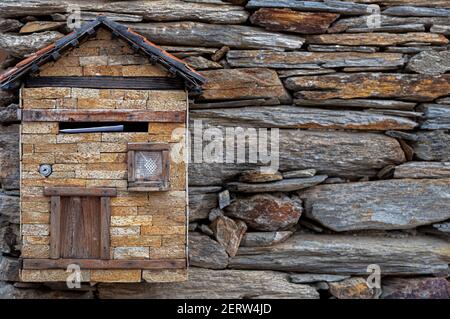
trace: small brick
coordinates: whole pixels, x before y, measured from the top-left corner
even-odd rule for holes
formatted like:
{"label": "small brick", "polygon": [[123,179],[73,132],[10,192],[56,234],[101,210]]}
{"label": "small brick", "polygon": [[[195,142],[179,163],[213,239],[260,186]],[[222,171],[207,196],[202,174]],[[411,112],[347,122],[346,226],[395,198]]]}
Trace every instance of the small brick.
{"label": "small brick", "polygon": [[167,247],[161,246],[163,247],[155,248],[150,248],[150,259],[163,259],[182,258],[186,258],[186,250],[185,246],[165,246]]}
{"label": "small brick", "polygon": [[21,196],[27,196],[31,198],[35,196],[38,197],[43,196],[43,187],[30,186],[26,186],[30,184],[33,185],[36,183],[33,183],[34,179],[27,179],[29,180],[22,179],[21,184],[21,191],[20,189]]}
{"label": "small brick", "polygon": [[49,245],[50,239],[50,237],[48,236],[23,236],[23,243],[26,245]]}
{"label": "small brick", "polygon": [[72,95],[70,95],[74,98],[99,98],[100,94],[100,90],[99,89],[79,88],[72,88]]}
{"label": "small brick", "polygon": [[62,154],[66,153],[70,153],[77,152],[78,148],[78,144],[36,144],[34,147],[35,152],[38,153],[52,153],[57,154],[62,153]]}
{"label": "small brick", "polygon": [[148,259],[149,257],[149,248],[147,247],[117,247],[113,249],[114,253],[114,259]]}
{"label": "small brick", "polygon": [[62,154],[58,154],[54,161],[57,163],[68,163],[66,164],[73,163],[94,163],[100,161],[100,154],[94,154],[90,153],[86,154],[87,153],[67,152],[69,153]]}
{"label": "small brick", "polygon": [[147,63],[148,60],[143,56],[133,55],[128,54],[124,55],[110,55],[108,61],[108,65],[123,65],[121,66],[128,65],[141,65]]}
{"label": "small brick", "polygon": [[95,170],[89,171],[83,170],[79,170],[75,172],[75,174],[76,178],[87,179],[123,179],[127,178],[127,172],[126,170],[118,171],[111,171]]}
{"label": "small brick", "polygon": [[116,216],[124,216],[137,215],[137,207],[127,206],[113,206],[111,209],[111,215]]}
{"label": "small brick", "polygon": [[79,98],[77,103],[78,109],[112,109],[116,108],[116,103],[117,105],[118,101],[111,99],[88,98]]}
{"label": "small brick", "polygon": [[175,123],[149,123],[148,131],[151,136],[151,141],[168,142],[179,142],[183,140],[186,136],[186,128],[185,124]]}
{"label": "small brick", "polygon": [[86,57],[81,57],[79,58],[80,66],[104,66],[108,65],[108,56],[88,56]]}
{"label": "small brick", "polygon": [[91,281],[94,282],[141,282],[141,270],[129,270],[119,269],[117,270],[91,270]]}
{"label": "small brick", "polygon": [[56,143],[56,135],[52,134],[22,134],[21,139],[23,143],[46,144]]}
{"label": "small brick", "polygon": [[21,218],[21,222],[25,224],[49,224],[50,222],[50,214],[48,213],[34,212],[23,212],[22,210]]}
{"label": "small brick", "polygon": [[186,234],[182,235],[163,235],[161,245],[165,247],[169,246],[173,246],[177,245],[182,246],[186,245]]}
{"label": "small brick", "polygon": [[[109,162],[116,163],[126,163],[127,161],[127,153],[102,153],[104,154],[100,154],[100,162],[105,163],[111,163]],[[104,133],[102,134],[106,134],[108,133]]]}
{"label": "small brick", "polygon": [[133,65],[123,66],[122,69],[122,75],[127,77],[144,76],[169,76],[169,75],[168,71],[163,68],[159,66],[148,64],[146,65]]}
{"label": "small brick", "polygon": [[122,67],[120,66],[86,66],[84,67],[83,68],[83,75],[86,76],[122,76]]}
{"label": "small brick", "polygon": [[21,211],[24,212],[36,212],[45,213],[50,211],[50,203],[49,198],[44,197],[46,201],[39,201],[35,200],[31,201],[27,201],[22,198],[21,205]]}
{"label": "small brick", "polygon": [[178,234],[185,234],[186,228],[185,230],[185,226],[146,226],[146,225],[141,227],[141,234],[144,235],[159,235]]}
{"label": "small brick", "polygon": [[31,144],[22,144],[22,154],[29,155],[27,154],[32,154],[34,150],[33,145]]}
{"label": "small brick", "polygon": [[[68,272],[64,269],[35,270],[25,269],[21,271],[21,280],[24,282],[66,282],[66,281],[72,273]],[[81,282],[90,282],[90,270],[81,270]]]}
{"label": "small brick", "polygon": [[131,207],[148,205],[149,204],[148,199],[146,196],[137,197],[133,196],[129,196],[125,197],[121,196],[119,197],[115,197],[111,199],[111,206],[131,206]]}
{"label": "small brick", "polygon": [[160,247],[161,245],[161,236],[151,236],[128,235],[124,236],[112,236],[111,241],[111,245],[113,246],[134,247]]}
{"label": "small brick", "polygon": [[40,224],[42,225],[36,224],[22,224],[22,235],[41,236],[45,236],[49,235],[49,225],[47,224]]}
{"label": "small brick", "polygon": [[126,190],[128,185],[127,181],[125,180],[119,180],[101,179],[95,180],[97,179],[91,179],[86,181],[86,187],[114,187],[118,189],[122,189]]}
{"label": "small brick", "polygon": [[50,248],[49,245],[39,245],[23,244],[21,250],[21,256],[24,258],[49,258],[50,254],[49,252]]}
{"label": "small brick", "polygon": [[140,226],[131,226],[129,227],[112,227],[110,228],[110,232],[111,236],[126,236],[139,235],[140,233]]}
{"label": "small brick", "polygon": [[22,97],[24,98],[39,99],[48,99],[61,98],[70,97],[71,93],[71,89],[69,88],[61,88],[55,87],[49,88],[51,87],[47,87],[43,88],[23,88],[22,91]]}
{"label": "small brick", "polygon": [[54,66],[48,66],[43,68],[40,72],[40,76],[82,76],[83,74],[83,68],[78,66],[58,66],[52,65]]}
{"label": "small brick", "polygon": [[52,167],[54,171],[72,171],[85,169],[86,165],[84,164],[54,164]]}
{"label": "small brick", "polygon": [[90,142],[97,142],[101,141],[101,133],[83,133],[81,134],[61,134],[57,135],[56,142],[61,144],[65,143],[69,143]]}
{"label": "small brick", "polygon": [[49,178],[37,180],[24,180],[22,181],[22,185],[43,186],[59,186],[63,185],[69,187],[85,187],[86,185],[86,180],[81,179],[59,178],[53,178],[49,177]]}
{"label": "small brick", "polygon": [[105,142],[118,142],[122,143],[133,142],[147,142],[150,140],[149,135],[148,133],[102,133],[102,141]]}
{"label": "small brick", "polygon": [[25,109],[53,109],[57,107],[58,101],[57,99],[38,99],[26,98],[22,100],[22,108]]}
{"label": "small brick", "polygon": [[[33,122],[23,122],[22,125],[22,133],[29,134],[57,134],[58,132],[58,123]],[[23,140],[22,143],[24,143]]]}
{"label": "small brick", "polygon": [[145,100],[124,100],[122,101],[117,101],[116,108],[119,109],[130,109],[143,110],[147,109],[147,101]]}
{"label": "small brick", "polygon": [[141,215],[143,216],[111,216],[111,226],[150,226],[152,222],[152,216],[145,216]]}
{"label": "small brick", "polygon": [[90,164],[86,164],[86,169],[89,170],[96,170],[115,171],[123,171],[127,169],[127,164],[125,163],[94,163]]}
{"label": "small brick", "polygon": [[127,150],[127,145],[126,143],[92,142],[88,142],[86,143],[79,143],[78,146],[78,151],[84,153],[115,153],[126,152]]}
{"label": "small brick", "polygon": [[[55,155],[52,153],[35,153],[31,154],[23,154],[22,157],[22,163],[25,164],[40,164],[44,163],[49,164],[53,164],[55,161]],[[34,145],[33,148],[34,150]]]}
{"label": "small brick", "polygon": [[80,47],[74,48],[70,53],[70,55],[75,56],[95,56],[99,55],[99,51],[101,50],[97,47],[88,47],[82,46]]}
{"label": "small brick", "polygon": [[150,283],[167,282],[178,282],[187,281],[188,279],[187,269],[164,269],[160,270],[143,270],[142,277],[145,281]]}

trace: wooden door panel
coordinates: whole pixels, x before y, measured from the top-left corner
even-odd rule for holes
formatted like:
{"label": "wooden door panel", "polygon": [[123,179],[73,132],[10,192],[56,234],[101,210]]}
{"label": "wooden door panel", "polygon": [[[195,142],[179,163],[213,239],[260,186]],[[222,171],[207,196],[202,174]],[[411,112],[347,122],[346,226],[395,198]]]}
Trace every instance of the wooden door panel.
{"label": "wooden door panel", "polygon": [[100,258],[101,246],[100,240],[101,232],[101,214],[100,197],[61,197],[61,258],[91,258],[93,259]]}

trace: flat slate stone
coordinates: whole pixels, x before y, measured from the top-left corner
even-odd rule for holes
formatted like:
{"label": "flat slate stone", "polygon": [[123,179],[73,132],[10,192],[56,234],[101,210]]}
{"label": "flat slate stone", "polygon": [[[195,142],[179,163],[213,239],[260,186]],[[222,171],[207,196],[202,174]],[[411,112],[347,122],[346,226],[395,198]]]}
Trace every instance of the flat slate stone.
{"label": "flat slate stone", "polygon": [[367,73],[358,73],[352,74],[336,73],[326,75],[314,76],[292,77],[285,80],[286,87],[294,91],[298,91],[297,97],[301,96],[306,99],[316,100],[365,98],[398,99],[410,101],[431,101],[437,98],[447,95],[450,90],[450,75],[446,74],[437,76],[413,74]]}
{"label": "flat slate stone", "polygon": [[44,32],[27,35],[23,35],[3,34],[0,38],[0,48],[8,52],[15,57],[20,58],[33,53],[46,46],[53,43],[64,35],[56,31],[48,31]]}
{"label": "flat slate stone", "polygon": [[420,110],[424,110],[424,120],[419,127],[422,129],[434,130],[445,129],[450,129],[450,105],[436,104],[424,104],[420,106]]}
{"label": "flat slate stone", "polygon": [[[285,171],[315,168],[319,174],[338,177],[357,178],[365,176],[375,176],[379,170],[390,164],[399,164],[405,162],[405,155],[399,143],[396,139],[381,134],[334,131],[307,131],[291,129],[279,129],[279,171]],[[242,172],[249,170],[267,166],[267,164],[237,163],[196,163],[191,161],[189,165],[189,182],[191,186],[219,185],[230,180],[236,180]],[[225,138],[225,128],[220,128]],[[248,144],[245,152],[248,154]]]}
{"label": "flat slate stone", "polygon": [[15,124],[14,125],[4,126],[0,124],[0,168],[1,166],[0,175],[0,183],[3,188],[7,190],[19,189],[19,162],[20,164],[19,155],[19,125]]}
{"label": "flat slate stone", "polygon": [[416,162],[408,162],[395,167],[395,171],[394,178],[450,178],[450,162],[426,162],[428,161],[421,162]]}
{"label": "flat slate stone", "polygon": [[252,269],[304,272],[320,274],[357,275],[367,276],[367,265],[372,264],[378,264],[381,268],[384,275],[421,275],[442,273],[446,275],[449,269],[450,255],[450,243],[445,240],[421,236],[402,238],[394,238],[338,235],[303,235],[297,234],[280,244],[270,247],[241,247],[236,256],[230,259],[229,268],[238,269]]}
{"label": "flat slate stone", "polygon": [[250,0],[247,4],[246,8],[251,9],[259,8],[263,7],[270,8],[290,8],[294,10],[301,11],[308,11],[310,12],[321,11],[346,14],[347,15],[361,15],[367,14],[369,6],[365,4],[359,4],[350,2],[338,1],[331,1],[323,2],[309,1],[273,0]]}
{"label": "flat slate stone", "polygon": [[411,143],[416,157],[420,160],[431,161],[450,161],[450,132],[443,130],[437,130],[433,131],[421,131],[415,132],[418,138],[417,142]]}
{"label": "flat slate stone", "polygon": [[314,169],[307,169],[303,170],[299,170],[283,172],[283,174],[282,172],[283,178],[289,179],[290,178],[296,178],[311,177],[315,175],[316,174],[316,170]]}
{"label": "flat slate stone", "polygon": [[325,180],[329,176],[323,175],[317,175],[317,176],[301,178],[292,178],[274,182],[262,183],[254,183],[252,184],[248,183],[236,182],[228,183],[226,186],[229,190],[234,192],[249,193],[277,192],[289,192],[311,187],[315,185],[319,184]]}
{"label": "flat slate stone", "polygon": [[253,171],[249,171],[243,172],[239,178],[240,181],[246,183],[263,183],[270,182],[279,181],[283,179],[283,176],[277,171],[269,171],[267,172],[263,170],[251,170]]}
{"label": "flat slate stone", "polygon": [[239,197],[229,206],[225,210],[225,214],[230,217],[242,220],[252,229],[262,231],[273,231],[284,230],[295,225],[298,221],[302,213],[302,201],[296,196],[289,197],[282,194],[277,195],[265,194],[259,194],[248,197]]}
{"label": "flat slate stone", "polygon": [[422,74],[438,75],[450,71],[450,51],[434,51],[430,50],[428,51],[423,51],[411,58],[407,66],[407,68],[411,71]]}
{"label": "flat slate stone", "polygon": [[382,299],[450,299],[450,284],[445,278],[427,277],[420,278],[388,278],[381,280],[383,292],[381,296]]}
{"label": "flat slate stone", "polygon": [[288,239],[294,233],[291,231],[277,231],[273,232],[247,232],[244,236],[241,242],[241,247],[261,247],[272,246],[276,244],[280,243]]}
{"label": "flat slate stone", "polygon": [[120,298],[147,299],[171,298],[186,299],[261,299],[298,298],[319,299],[319,294],[315,289],[307,285],[295,284],[288,282],[287,274],[270,271],[251,271],[229,270],[211,270],[192,267],[188,270],[188,281],[176,283],[152,283],[130,284],[99,284],[99,297],[102,299]]}
{"label": "flat slate stone", "polygon": [[135,24],[132,26],[135,31],[147,37],[153,42],[163,45],[176,45],[199,46],[213,47],[220,48],[225,45],[231,48],[252,49],[266,48],[279,49],[300,49],[305,40],[297,35],[289,35],[266,31],[260,28],[240,25],[232,25],[225,27],[221,25],[208,24],[196,22],[172,22],[170,23],[149,23]]}
{"label": "flat slate stone", "polygon": [[284,52],[264,50],[249,50],[241,51],[233,50],[227,53],[227,61],[231,67],[267,67],[280,69],[299,68],[305,67],[308,68],[311,64],[315,64],[321,67],[326,68],[353,67],[401,67],[406,63],[406,59],[402,54],[392,53],[381,53],[377,52],[373,53],[355,52]]}
{"label": "flat slate stone", "polygon": [[285,105],[281,106],[253,107],[247,107],[236,109],[226,109],[194,110],[190,112],[193,119],[202,119],[213,125],[222,126],[240,126],[244,125],[255,127],[272,128],[270,127],[285,128],[322,129],[342,129],[365,130],[411,130],[419,125],[410,119],[395,116],[380,114],[371,114],[366,112],[323,109],[308,107],[299,107]]}
{"label": "flat slate stone", "polygon": [[365,278],[357,277],[352,277],[341,281],[329,283],[329,291],[335,298],[340,299],[377,299],[377,291],[368,287],[367,283]]}
{"label": "flat slate stone", "polygon": [[17,122],[20,120],[19,117],[19,106],[16,104],[12,104],[8,106],[3,108],[0,107],[0,123],[4,123]]}
{"label": "flat slate stone", "polygon": [[279,9],[263,8],[256,11],[250,18],[251,23],[257,25],[261,26],[271,31],[278,31],[291,32],[303,34],[315,34],[325,32],[332,22],[333,23],[340,15],[333,13],[315,13],[307,12],[307,13],[295,11],[288,9]]}
{"label": "flat slate stone", "polygon": [[[341,99],[312,100],[303,99],[299,98],[294,100],[295,105],[306,106],[329,107],[336,108],[368,108],[373,109],[375,108],[384,109],[413,110],[417,103],[400,101],[396,100],[368,99],[348,99],[350,100]],[[302,94],[296,94],[295,95],[300,97]]]}
{"label": "flat slate stone", "polygon": [[393,6],[395,7],[390,7],[381,12],[386,15],[397,16],[412,16],[433,17],[450,17],[450,9],[438,8],[417,7],[413,6]]}
{"label": "flat slate stone", "polygon": [[207,219],[210,211],[218,206],[218,197],[217,193],[200,193],[198,194],[189,192],[189,221],[191,222],[203,219]]}
{"label": "flat slate stone", "polygon": [[189,262],[191,266],[213,269],[223,269],[227,267],[228,263],[228,256],[223,246],[216,241],[205,235],[197,233],[189,233]]}
{"label": "flat slate stone", "polygon": [[401,180],[389,180],[317,186],[299,193],[299,195],[304,201],[305,212],[306,216],[335,231],[343,231],[373,229],[387,230],[392,229],[408,229],[450,219],[450,179],[403,179]]}
{"label": "flat slate stone", "polygon": [[351,276],[341,275],[319,274],[290,274],[289,278],[292,283],[300,283],[300,284],[304,283],[329,282],[334,282],[341,281],[350,277]]}
{"label": "flat slate stone", "polygon": [[203,87],[202,95],[196,101],[221,100],[228,100],[273,98],[281,102],[290,102],[290,97],[277,75],[276,71],[265,68],[246,68],[242,69],[225,69],[205,71],[201,74],[209,80]]}

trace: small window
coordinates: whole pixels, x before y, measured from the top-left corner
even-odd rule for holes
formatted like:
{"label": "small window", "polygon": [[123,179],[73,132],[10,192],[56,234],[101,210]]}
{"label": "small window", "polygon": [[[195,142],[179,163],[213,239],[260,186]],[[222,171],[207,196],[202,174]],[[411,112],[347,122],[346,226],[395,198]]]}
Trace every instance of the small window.
{"label": "small window", "polygon": [[128,189],[134,191],[163,191],[169,189],[169,145],[160,143],[128,143]]}

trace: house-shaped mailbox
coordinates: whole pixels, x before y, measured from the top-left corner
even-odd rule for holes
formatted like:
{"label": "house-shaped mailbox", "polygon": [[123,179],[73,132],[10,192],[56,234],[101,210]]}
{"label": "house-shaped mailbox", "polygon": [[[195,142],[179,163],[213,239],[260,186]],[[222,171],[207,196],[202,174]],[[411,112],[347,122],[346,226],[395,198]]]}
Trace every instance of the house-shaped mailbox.
{"label": "house-shaped mailbox", "polygon": [[205,79],[182,61],[171,55],[127,27],[101,16],[24,60],[0,77],[2,89],[16,87],[21,83],[21,186],[22,282],[66,281],[70,273],[67,269],[74,271],[79,267],[82,281],[95,282],[165,282],[186,280],[187,260],[187,175],[184,155],[187,125],[188,92],[198,92]]}

